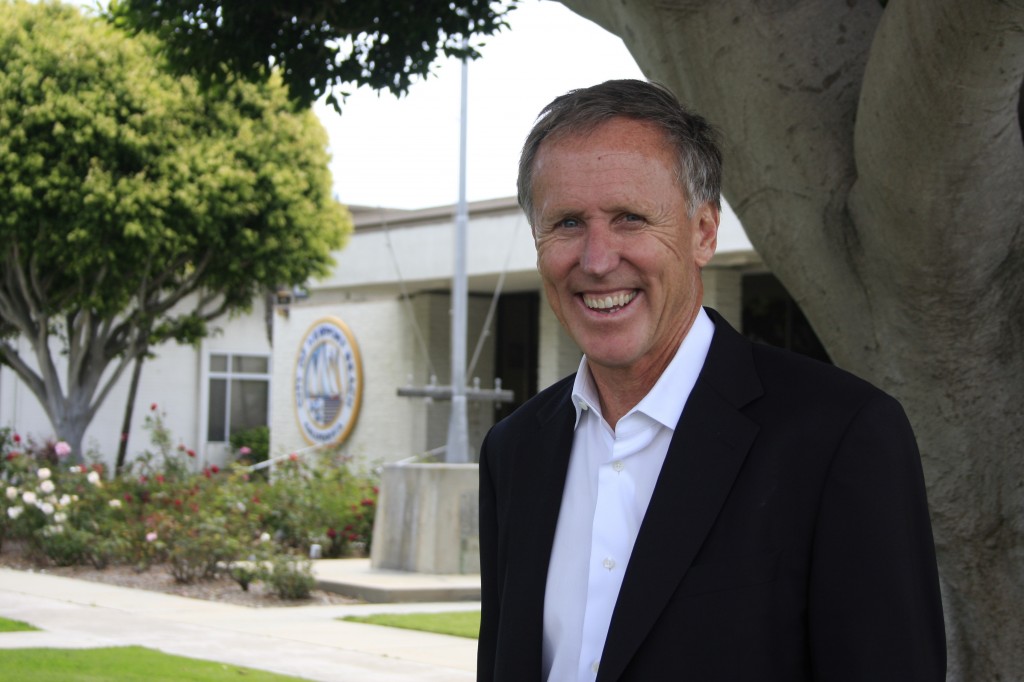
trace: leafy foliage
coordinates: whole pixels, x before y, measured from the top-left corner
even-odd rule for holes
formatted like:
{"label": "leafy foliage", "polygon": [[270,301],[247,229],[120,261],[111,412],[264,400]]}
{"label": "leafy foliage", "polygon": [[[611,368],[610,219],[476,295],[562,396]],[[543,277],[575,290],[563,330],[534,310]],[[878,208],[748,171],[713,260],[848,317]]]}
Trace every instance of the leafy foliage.
{"label": "leafy foliage", "polygon": [[[0,361],[11,366],[44,406],[59,435],[77,448],[86,425],[128,363],[163,341],[193,342],[207,333],[208,323],[221,315],[247,310],[256,295],[282,284],[295,285],[328,272],[332,250],[340,247],[351,228],[350,216],[332,197],[325,132],[311,112],[296,113],[276,77],[258,83],[238,82],[210,94],[200,89],[195,79],[174,77],[162,65],[156,40],[146,35],[131,38],[101,20],[84,18],[74,7],[0,0],[0,229]],[[30,364],[6,338],[18,334],[30,341],[38,362]],[[50,340],[67,356],[67,378],[60,382]]]}
{"label": "leafy foliage", "polygon": [[279,72],[299,106],[307,106],[327,92],[328,102],[339,108],[336,87],[348,83],[389,90],[396,95],[405,94],[415,76],[426,76],[438,55],[476,58],[479,52],[467,42],[471,35],[491,35],[506,25],[505,16],[516,1],[492,2],[488,0],[362,0],[355,2],[336,0],[302,3],[273,0],[255,3],[236,0],[113,0],[107,12],[115,25],[155,33],[165,43],[168,56],[181,72],[196,75],[207,84],[223,84],[236,74],[253,81],[265,80],[273,72]]}

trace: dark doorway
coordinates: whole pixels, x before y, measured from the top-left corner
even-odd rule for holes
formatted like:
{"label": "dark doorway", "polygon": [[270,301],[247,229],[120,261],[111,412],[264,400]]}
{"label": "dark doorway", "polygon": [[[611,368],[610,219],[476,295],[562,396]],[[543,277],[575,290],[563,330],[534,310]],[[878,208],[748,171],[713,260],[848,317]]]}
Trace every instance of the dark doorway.
{"label": "dark doorway", "polygon": [[798,352],[822,361],[831,363],[829,356],[797,304],[776,277],[770,274],[744,275],[742,283],[742,299],[743,303],[742,332],[749,340],[765,343]]}
{"label": "dark doorway", "polygon": [[514,403],[499,403],[495,405],[495,417],[496,421],[508,416],[517,407],[537,393],[539,294],[535,292],[503,294],[498,301],[495,348],[495,377],[502,379],[502,387],[514,391]]}

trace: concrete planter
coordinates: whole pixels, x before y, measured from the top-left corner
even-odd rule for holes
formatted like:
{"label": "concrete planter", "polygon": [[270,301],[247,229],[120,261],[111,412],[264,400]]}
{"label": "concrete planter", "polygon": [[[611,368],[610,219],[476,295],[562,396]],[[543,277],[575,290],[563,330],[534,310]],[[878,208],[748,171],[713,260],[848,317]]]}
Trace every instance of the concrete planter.
{"label": "concrete planter", "polygon": [[371,564],[374,568],[438,574],[479,574],[478,503],[478,464],[395,464],[384,466],[372,540]]}

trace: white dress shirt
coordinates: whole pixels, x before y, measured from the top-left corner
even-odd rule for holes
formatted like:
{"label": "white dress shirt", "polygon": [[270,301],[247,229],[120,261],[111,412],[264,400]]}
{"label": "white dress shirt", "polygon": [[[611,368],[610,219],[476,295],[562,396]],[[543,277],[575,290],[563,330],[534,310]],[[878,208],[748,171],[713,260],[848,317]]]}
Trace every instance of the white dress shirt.
{"label": "white dress shirt", "polygon": [[571,396],[577,412],[574,438],[546,582],[543,631],[543,677],[550,682],[592,682],[596,677],[612,614],[631,552],[677,424],[706,357],[714,331],[714,325],[702,308],[677,352],[650,392],[611,428],[601,414],[598,393],[584,356],[577,373]]}

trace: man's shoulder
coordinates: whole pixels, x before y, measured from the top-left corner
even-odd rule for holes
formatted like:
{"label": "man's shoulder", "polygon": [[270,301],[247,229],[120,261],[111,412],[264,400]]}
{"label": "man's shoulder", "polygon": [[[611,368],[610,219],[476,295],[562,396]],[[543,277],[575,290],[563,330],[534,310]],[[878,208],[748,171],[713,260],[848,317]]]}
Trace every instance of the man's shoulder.
{"label": "man's shoulder", "polygon": [[571,409],[571,393],[575,374],[571,374],[544,389],[521,405],[510,415],[494,426],[495,429],[504,428],[521,428],[536,424],[537,420],[546,421],[564,409]]}
{"label": "man's shoulder", "polygon": [[715,373],[735,380],[742,374],[743,356],[748,357],[763,389],[769,392],[780,390],[787,393],[810,395],[824,390],[830,393],[863,395],[882,392],[870,383],[848,371],[834,365],[797,352],[749,340],[732,327],[716,311],[708,310],[716,326],[716,335],[708,361],[716,367]]}

